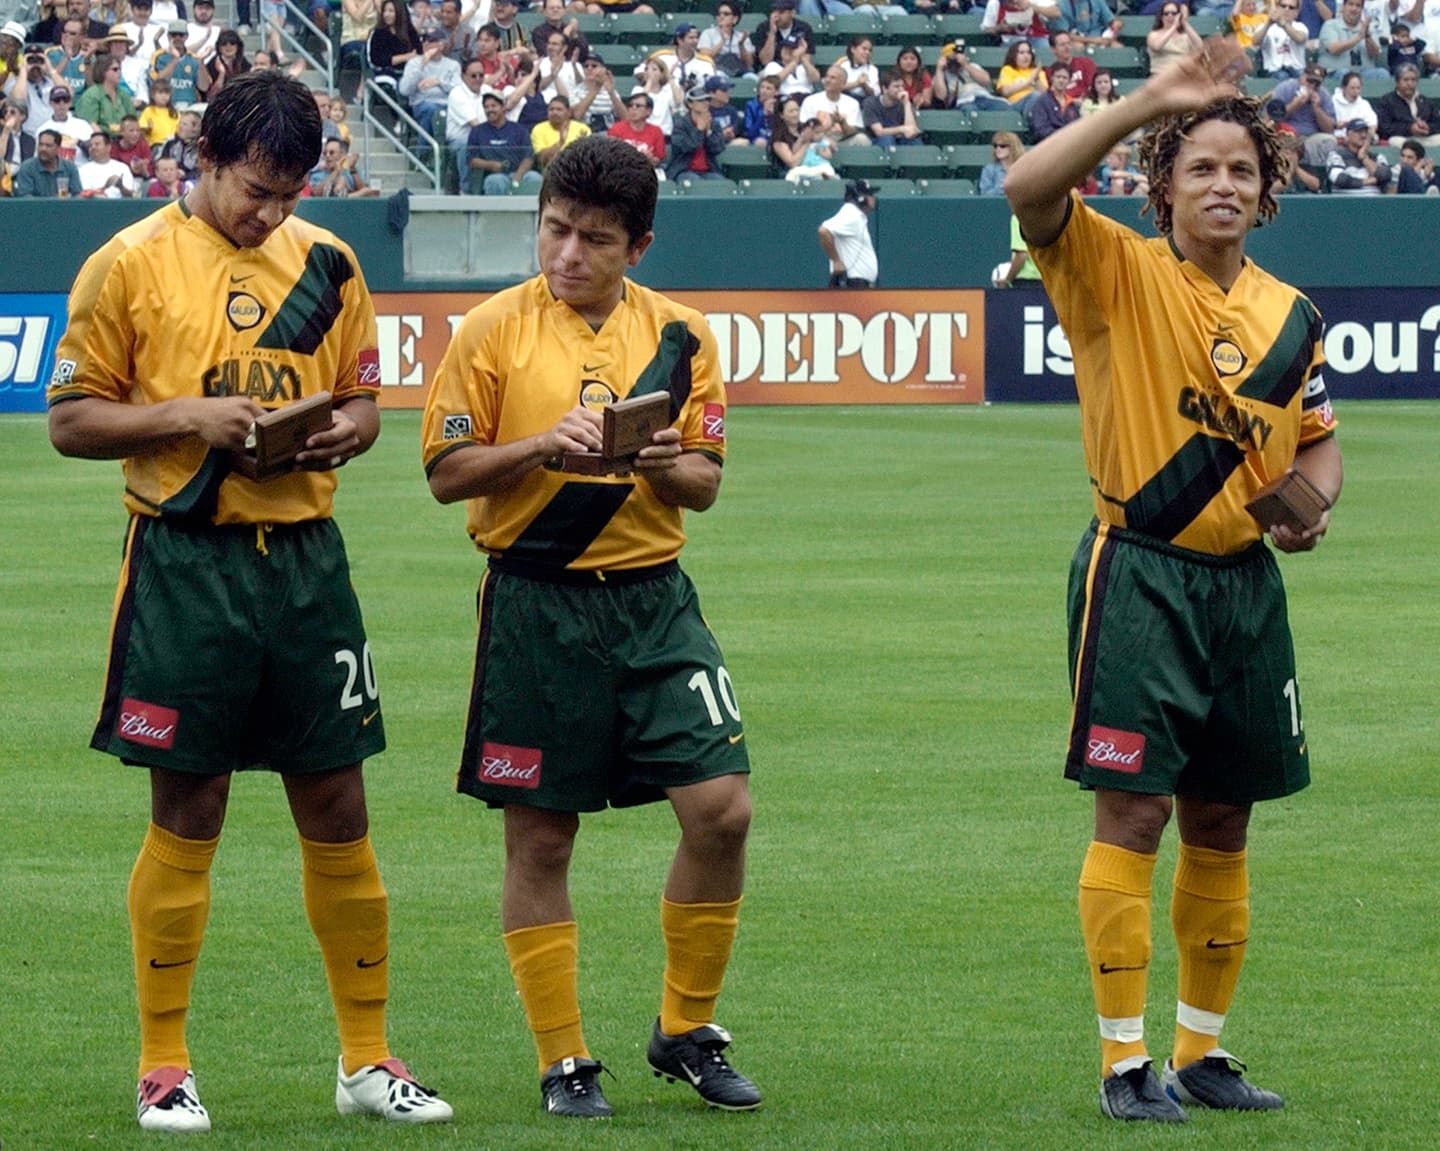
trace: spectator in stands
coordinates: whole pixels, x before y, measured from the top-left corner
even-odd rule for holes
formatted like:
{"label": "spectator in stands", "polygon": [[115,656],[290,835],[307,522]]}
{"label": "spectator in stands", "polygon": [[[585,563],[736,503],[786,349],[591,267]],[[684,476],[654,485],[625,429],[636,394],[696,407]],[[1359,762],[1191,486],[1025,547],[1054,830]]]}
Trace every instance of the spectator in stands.
{"label": "spectator in stands", "polygon": [[111,32],[121,31],[127,34],[134,49],[134,55],[148,66],[154,55],[163,49],[166,39],[166,22],[152,19],[153,9],[152,0],[130,0],[128,18],[112,25]]}
{"label": "spectator in stands", "polygon": [[1440,177],[1436,174],[1433,161],[1427,156],[1425,147],[1417,140],[1407,139],[1400,149],[1400,166],[1398,172],[1398,192],[1402,194],[1415,194],[1440,195]]}
{"label": "spectator in stands", "polygon": [[783,37],[780,42],[780,59],[763,66],[760,75],[775,77],[781,95],[798,94],[804,96],[814,91],[815,84],[820,76],[804,37],[793,33]]}
{"label": "spectator in stands", "polygon": [[764,77],[758,83],[757,94],[748,101],[744,109],[743,128],[746,137],[752,145],[769,147],[778,97],[778,85],[773,77]]}
{"label": "spectator in stands", "polygon": [[713,121],[709,96],[702,83],[691,88],[686,94],[684,113],[675,117],[674,130],[670,138],[666,174],[669,179],[684,184],[697,180],[724,179],[717,162],[726,145],[725,139]]}
{"label": "spectator in stands", "polygon": [[260,0],[261,36],[265,51],[269,53],[272,64],[283,66],[288,62],[284,52],[281,34],[287,23],[288,10],[283,0]]}
{"label": "spectator in stands", "polygon": [[917,111],[930,107],[933,100],[933,81],[931,75],[924,68],[919,48],[913,45],[907,45],[902,47],[897,55],[895,66],[902,76],[912,107]]}
{"label": "spectator in stands", "polygon": [[589,43],[580,30],[578,20],[572,15],[567,21],[565,0],[545,0],[541,10],[544,18],[531,29],[531,47],[538,59],[546,54],[549,35],[554,30],[560,30],[566,38],[568,58],[583,64],[589,54]]}
{"label": "spectator in stands", "polygon": [[341,0],[342,26],[339,65],[339,85],[346,101],[354,99],[361,83],[366,46],[369,37],[378,22],[378,0]]}
{"label": "spectator in stands", "polygon": [[588,125],[573,119],[568,99],[557,95],[547,105],[547,121],[535,125],[531,132],[531,145],[535,155],[536,164],[542,173],[560,152],[575,141],[591,134]]}
{"label": "spectator in stands", "polygon": [[89,142],[89,160],[77,166],[83,190],[82,197],[116,199],[133,197],[135,189],[134,177],[128,166],[112,157],[109,132],[103,128],[97,128]]}
{"label": "spectator in stands", "polygon": [[1112,149],[1098,170],[1097,181],[1099,194],[1110,195],[1131,195],[1148,196],[1149,186],[1147,176],[1134,166],[1131,160],[1131,149],[1128,143],[1120,142]]}
{"label": "spectator in stands", "polygon": [[13,179],[13,194],[15,198],[56,198],[79,197],[84,190],[75,164],[59,155],[61,140],[59,133],[51,129],[42,129],[37,138],[35,155],[20,164]]}
{"label": "spectator in stands", "polygon": [[1267,117],[1274,122],[1285,162],[1285,169],[1278,174],[1272,185],[1272,194],[1315,194],[1323,191],[1323,169],[1319,171],[1301,164],[1304,143],[1289,125],[1274,121],[1272,117]]}
{"label": "spectator in stands", "polygon": [[[909,14],[908,10],[901,4],[884,2],[884,0],[853,0],[851,11],[859,13],[869,13],[882,19],[892,16],[905,16]],[[917,13],[924,14],[930,14],[923,12],[917,7]],[[958,7],[953,10],[959,11]]]}
{"label": "spectator in stands", "polygon": [[1402,23],[1398,23],[1393,26],[1391,34],[1392,39],[1387,49],[1387,67],[1392,76],[1398,74],[1400,69],[1407,65],[1415,67],[1417,72],[1423,72],[1426,67],[1427,43],[1415,37],[1412,28]]}
{"label": "spectator in stands", "polygon": [[862,289],[874,286],[878,279],[878,262],[868,228],[868,216],[876,209],[876,189],[864,179],[847,182],[843,204],[839,211],[822,223],[817,231],[819,242],[829,262],[829,287],[845,289]]}
{"label": "spectator in stands", "polygon": [[411,114],[426,132],[433,134],[435,114],[446,106],[450,92],[461,83],[461,66],[446,54],[447,33],[438,27],[423,33],[420,53],[405,63],[398,86],[399,93],[409,104]]}
{"label": "spectator in stands", "polygon": [[540,72],[527,47],[512,54],[516,76],[515,85],[505,93],[507,116],[528,130],[545,121],[548,115],[548,98],[540,92]]}
{"label": "spectator in stands", "polygon": [[844,67],[837,62],[825,72],[821,89],[806,97],[800,108],[801,120],[819,119],[829,135],[839,144],[870,144],[859,102],[844,92],[846,73]]}
{"label": "spectator in stands", "polygon": [[1392,146],[1402,146],[1407,138],[1415,138],[1428,147],[1440,145],[1440,112],[1432,101],[1417,92],[1419,73],[1412,64],[1401,67],[1396,77],[1394,90],[1373,102],[1378,121],[1379,136]]}
{"label": "spectator in stands", "polygon": [[486,120],[482,94],[485,81],[485,69],[479,58],[466,62],[461,73],[461,83],[455,85],[448,93],[446,111],[446,130],[447,144],[454,155],[459,176],[459,190],[462,195],[471,193],[471,173],[467,155],[471,130]]}
{"label": "spectator in stands", "polygon": [[956,40],[944,46],[937,60],[931,87],[931,107],[949,109],[1004,110],[1011,108],[1009,102],[993,93],[991,77],[987,70],[975,63],[967,54],[964,40]]}
{"label": "spectator in stands", "polygon": [[592,15],[601,15],[605,14],[614,15],[634,13],[639,14],[654,14],[654,10],[650,5],[632,0],[590,0],[585,5],[585,10]]}
{"label": "spectator in stands", "polygon": [[990,35],[998,36],[1003,45],[1012,45],[1022,40],[1029,43],[1032,48],[1037,48],[1046,43],[1049,35],[1046,21],[1058,19],[1060,15],[1058,4],[1051,0],[988,0],[982,16],[982,31]]}
{"label": "spectator in stands", "polygon": [[750,36],[738,26],[740,11],[738,3],[722,0],[715,10],[715,22],[699,34],[698,51],[708,56],[718,72],[733,77],[754,75],[758,66],[756,50]]}
{"label": "spectator in stands", "polygon": [[125,116],[136,114],[136,107],[129,93],[120,87],[121,67],[120,61],[107,54],[98,55],[92,65],[88,83],[75,105],[75,113],[96,127],[110,133],[118,133],[121,121]]}
{"label": "spectator in stands", "polygon": [[626,100],[624,118],[613,125],[606,134],[625,141],[641,153],[658,173],[665,162],[667,147],[665,138],[657,126],[648,121],[653,102],[650,95],[641,90],[634,93]]}
{"label": "spectator in stands", "polygon": [[1071,79],[1066,90],[1070,98],[1077,104],[1085,98],[1090,89],[1097,69],[1093,60],[1087,55],[1074,53],[1074,40],[1068,32],[1058,31],[1050,33],[1049,41],[1055,61],[1046,70],[1050,88],[1055,89],[1054,69],[1057,64],[1066,65]]}
{"label": "spectator in stands", "polygon": [[499,31],[500,51],[511,52],[528,46],[526,31],[516,22],[517,0],[492,0],[490,20]]}
{"label": "spectator in stands", "polygon": [[1347,125],[1355,119],[1364,120],[1373,132],[1378,128],[1378,117],[1373,107],[1362,94],[1363,86],[1361,74],[1357,71],[1349,71],[1344,74],[1332,96],[1332,102],[1337,123],[1335,134],[1339,137],[1343,132],[1341,125]]}
{"label": "spectator in stands", "polygon": [[575,58],[580,48],[568,40],[563,31],[552,28],[547,35],[543,49],[543,54],[535,63],[538,70],[536,83],[540,95],[546,103],[558,94],[564,97],[574,105],[575,96],[585,85],[584,67]]}
{"label": "spectator in stands", "polygon": [[150,87],[150,101],[140,113],[140,124],[148,143],[153,147],[160,145],[174,136],[178,128],[179,114],[173,104],[171,85],[166,81],[152,81]]}
{"label": "spectator in stands", "polygon": [[831,17],[849,15],[853,10],[850,3],[845,0],[798,0],[798,10],[801,15],[813,19],[825,19]]}
{"label": "spectator in stands", "polygon": [[[624,102],[616,87],[614,76],[600,55],[591,51],[583,63],[584,85],[572,95],[572,112],[575,117],[590,126],[593,133],[604,133],[615,121]],[[655,93],[650,92],[648,81],[643,88],[656,100]]]}
{"label": "spectator in stands", "polygon": [[800,114],[801,97],[793,96],[777,96],[777,109],[772,117],[770,143],[770,152],[774,168],[794,183],[805,177],[803,171],[793,177],[789,173],[802,167],[806,153],[811,143],[824,133],[817,121],[802,125]]}
{"label": "spectator in stands", "polygon": [[1097,69],[1089,89],[1081,104],[1081,115],[1086,116],[1094,114],[1109,104],[1118,103],[1121,99],[1113,75],[1109,69]]}
{"label": "spectator in stands", "polygon": [[149,185],[146,195],[150,198],[176,199],[188,192],[191,185],[181,178],[179,167],[173,157],[161,157],[155,161],[155,178]]}
{"label": "spectator in stands", "polygon": [[1363,119],[1355,119],[1347,124],[1343,135],[1329,155],[1328,175],[1331,192],[1336,195],[1353,196],[1374,196],[1388,192],[1393,178],[1387,160],[1371,154],[1371,128]]}
{"label": "spectator in stands", "polygon": [[143,182],[153,177],[154,169],[153,151],[141,129],[138,115],[128,115],[122,120],[118,137],[112,141],[111,152],[112,158],[127,165],[135,179],[135,186],[138,194]]}
{"label": "spectator in stands", "polygon": [[1292,79],[1301,76],[1305,66],[1305,51],[1309,33],[1304,24],[1299,21],[1299,0],[1275,0],[1275,6],[1264,28],[1259,35],[1261,50],[1261,70],[1267,76],[1280,79]]}
{"label": "spectator in stands", "polygon": [[194,0],[193,5],[194,20],[189,24],[187,34],[187,47],[189,52],[203,64],[207,64],[213,56],[218,46],[218,38],[224,26],[215,22],[215,6],[213,0]]}
{"label": "spectator in stands", "polygon": [[1362,0],[1343,0],[1338,15],[1324,22],[1319,37],[1319,62],[1330,76],[1349,68],[1360,69],[1364,76],[1388,78],[1389,73],[1382,60],[1382,50],[1377,37],[1373,31],[1371,18],[1364,14]]}
{"label": "spectator in stands", "polygon": [[845,54],[837,63],[846,70],[845,93],[863,104],[866,98],[879,94],[881,85],[878,68],[873,64],[873,42],[869,36],[861,34],[850,37]]}
{"label": "spectator in stands", "polygon": [[1069,32],[1074,41],[1082,45],[1103,45],[1112,44],[1123,28],[1123,23],[1115,14],[1105,0],[1058,0],[1059,16],[1050,21],[1049,25],[1052,30]]}
{"label": "spectator in stands", "polygon": [[130,94],[137,108],[142,107],[149,102],[149,62],[153,53],[140,54],[134,32],[112,30],[108,40],[113,54],[121,61],[121,87]]}
{"label": "spectator in stands", "polygon": [[[43,46],[32,43],[24,49],[24,73],[26,98],[23,102],[27,104],[27,113],[24,130],[33,140],[39,128],[50,116],[50,94],[57,82],[46,59]],[[12,86],[12,91],[19,91],[18,77]],[[62,80],[59,85],[66,86]]]}
{"label": "spectator in stands", "polygon": [[81,153],[94,130],[91,124],[71,111],[73,98],[69,89],[61,85],[55,85],[50,92],[51,115],[40,127],[36,134],[38,148],[39,133],[48,130],[55,132],[59,138],[59,158],[74,162],[85,159]]}
{"label": "spectator in stands", "polygon": [[176,135],[162,144],[156,158],[167,155],[175,160],[180,170],[181,178],[187,181],[193,181],[199,177],[199,145],[202,119],[199,113],[188,110],[180,114],[176,130]]}
{"label": "spectator in stands", "polygon": [[379,190],[367,184],[356,170],[357,158],[350,150],[349,142],[344,139],[328,139],[323,142],[321,164],[311,174],[309,183],[303,193],[306,197],[323,198],[366,198],[379,196]]}
{"label": "spectator in stands", "polygon": [[24,59],[24,46],[28,36],[25,26],[15,21],[7,21],[0,25],[0,95],[28,103],[27,65]]}
{"label": "spectator in stands", "polygon": [[476,34],[467,23],[461,21],[462,8],[460,0],[441,0],[439,12],[440,25],[446,34],[445,54],[462,66],[472,57],[475,46]]}
{"label": "spectator in stands", "polygon": [[1314,48],[1324,21],[1334,16],[1334,10],[1330,0],[1300,0],[1298,17],[1307,34],[1307,47]]}
{"label": "spectator in stands", "polygon": [[1284,102],[1284,112],[1277,119],[1290,125],[1303,142],[1302,162],[1312,167],[1323,168],[1334,145],[1334,134],[1337,124],[1332,96],[1324,87],[1325,71],[1319,64],[1307,65],[1300,78],[1280,81],[1270,98]]}
{"label": "spectator in stands", "polygon": [[1258,50],[1260,38],[1269,24],[1270,20],[1264,0],[1238,0],[1231,12],[1230,23],[1236,42],[1242,47],[1248,50]]}
{"label": "spectator in stands", "polygon": [[1003,290],[1018,286],[1024,288],[1038,288],[1044,285],[1038,266],[1029,257],[1028,248],[1022,234],[1018,218],[1012,214],[1010,218],[1010,259],[998,265],[992,272],[991,281],[992,287]]}
{"label": "spectator in stands", "polygon": [[742,111],[731,103],[731,92],[735,83],[723,73],[718,73],[704,81],[704,88],[710,96],[710,106],[712,121],[726,141],[727,147],[731,144],[748,146],[749,140],[743,136]]}
{"label": "spectator in stands", "polygon": [[[904,145],[917,145],[923,143],[913,107],[910,102],[903,78],[898,71],[891,69],[884,74],[881,95],[868,97],[862,106],[863,119],[870,138],[878,145],[889,148]],[[801,108],[801,117],[805,119],[805,107]]]}
{"label": "spectator in stands", "polygon": [[1017,40],[1009,46],[996,85],[996,92],[1024,115],[1028,115],[1029,108],[1043,91],[1048,87],[1048,80],[1043,70],[1036,62],[1034,50],[1028,40]]}
{"label": "spectator in stands", "polygon": [[981,169],[978,188],[979,195],[1003,195],[1004,180],[1011,166],[1024,153],[1024,146],[1018,135],[1008,131],[1000,131],[992,136],[991,146],[993,159]]}
{"label": "spectator in stands", "polygon": [[420,37],[411,24],[408,8],[402,0],[380,0],[377,22],[367,41],[367,53],[375,81],[394,95],[399,92],[399,85],[407,63],[421,54]]}
{"label": "spectator in stands", "polygon": [[[334,125],[333,137],[343,140],[348,144],[353,143],[352,132],[346,121],[348,117],[348,106],[340,94],[336,92],[330,95],[328,114],[328,123]],[[324,133],[328,125],[322,124],[322,139],[331,138],[331,134]]]}
{"label": "spectator in stands", "polygon": [[[74,92],[81,92],[87,80],[92,57],[86,46],[85,31],[86,23],[83,18],[67,17],[61,25],[58,45],[49,48],[45,54],[52,80],[57,83],[63,83]],[[36,39],[42,39],[37,30]]]}
{"label": "spectator in stands", "polygon": [[51,15],[35,25],[32,36],[37,43],[61,44],[65,24],[72,20],[80,23],[79,37],[84,40],[99,41],[109,32],[109,25],[90,16],[88,12],[89,5],[88,0],[66,0],[63,15],[56,4]]}
{"label": "spectator in stands", "polygon": [[506,118],[504,100],[496,93],[487,91],[482,94],[485,121],[472,129],[469,137],[468,160],[473,188],[476,174],[482,174],[481,190],[484,195],[502,195],[514,191],[538,191],[542,176],[534,169],[535,158],[530,131]]}
{"label": "spectator in stands", "polygon": [[1176,60],[1200,52],[1204,46],[1202,40],[1190,24],[1188,6],[1175,0],[1166,0],[1157,13],[1152,29],[1147,33],[1146,42],[1151,74],[1158,73]]}
{"label": "spectator in stands", "polygon": [[715,74],[716,68],[712,61],[698,52],[699,31],[695,24],[682,21],[674,26],[673,40],[670,47],[658,51],[652,55],[666,64],[672,77],[685,91]]}
{"label": "spectator in stands", "polygon": [[13,196],[13,179],[22,163],[35,154],[35,139],[23,129],[28,110],[25,104],[7,98],[0,113],[0,196]]}
{"label": "spectator in stands", "polygon": [[228,83],[251,70],[253,66],[245,54],[243,41],[238,32],[232,29],[223,29],[217,40],[215,53],[206,65],[211,77],[211,84],[207,94],[211,99]]}
{"label": "spectator in stands", "polygon": [[771,0],[771,11],[766,21],[760,24],[751,39],[756,48],[757,62],[762,68],[773,63],[783,63],[781,48],[786,36],[795,36],[803,39],[808,54],[813,55],[817,45],[813,29],[808,22],[795,18],[796,0]]}
{"label": "spectator in stands", "polygon": [[643,91],[651,97],[652,105],[649,121],[657,126],[668,141],[673,130],[675,110],[683,106],[685,93],[675,82],[664,60],[657,57],[652,57],[645,61],[642,82],[633,91]]}
{"label": "spectator in stands", "polygon": [[150,70],[150,81],[152,88],[157,81],[164,80],[171,84],[175,104],[180,108],[196,103],[209,88],[210,76],[195,56],[189,52],[187,45],[188,24],[176,19],[167,25],[167,46],[153,58]]}
{"label": "spectator in stands", "polygon": [[1049,74],[1049,86],[1037,95],[1027,111],[1032,141],[1037,142],[1046,138],[1066,125],[1080,119],[1080,101],[1071,97],[1069,90],[1070,71],[1067,64],[1057,61]]}

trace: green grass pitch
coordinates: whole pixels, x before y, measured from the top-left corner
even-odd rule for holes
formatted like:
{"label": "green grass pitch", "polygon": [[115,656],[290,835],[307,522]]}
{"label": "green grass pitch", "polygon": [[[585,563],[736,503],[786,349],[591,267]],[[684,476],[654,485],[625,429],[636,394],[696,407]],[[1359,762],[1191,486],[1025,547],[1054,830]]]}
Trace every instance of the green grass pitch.
{"label": "green grass pitch", "polygon": [[[532,1052],[498,937],[500,818],[452,791],[473,646],[473,596],[481,564],[462,532],[463,510],[434,505],[419,473],[416,414],[389,413],[377,449],[343,471],[338,511],[377,660],[391,746],[367,771],[375,840],[393,904],[391,1033],[395,1050],[457,1107],[450,1127],[407,1131],[334,1114],[334,1031],[320,961],[300,903],[297,844],[275,778],[239,777],[214,875],[214,904],[191,1017],[190,1043],[215,1132],[197,1142],[210,1149],[531,1148],[1016,1149],[1193,1148],[1431,1150],[1440,1129],[1436,798],[1440,403],[1340,404],[1348,480],[1330,538],[1311,556],[1284,557],[1316,783],[1304,794],[1258,808],[1252,831],[1253,945],[1224,1041],[1290,1103],[1278,1116],[1199,1115],[1184,1130],[1133,1129],[1103,1121],[1096,1106],[1098,1045],[1073,896],[1089,828],[1089,802],[1059,777],[1068,710],[1063,630],[1064,571],[1090,510],[1074,407],[738,409],[729,413],[731,454],[718,506],[691,519],[686,559],[737,686],[754,764],[756,810],[746,907],[719,1017],[735,1034],[734,1061],[767,1091],[762,1112],[736,1116],[705,1112],[688,1089],[651,1078],[642,1053],[659,994],[658,894],[676,832],[663,807],[587,818],[573,867],[588,1040],[617,1076],[605,1088],[619,1115],[607,1125],[570,1125],[541,1115]],[[62,460],[48,448],[42,417],[0,417],[0,883],[0,1136],[7,1151],[157,1147],[133,1122],[135,1023],[123,889],[146,823],[146,777],[88,749],[122,534],[119,464]],[[1167,922],[1173,831],[1157,867],[1155,955],[1147,1020],[1154,1053],[1169,1053],[1175,960]]]}

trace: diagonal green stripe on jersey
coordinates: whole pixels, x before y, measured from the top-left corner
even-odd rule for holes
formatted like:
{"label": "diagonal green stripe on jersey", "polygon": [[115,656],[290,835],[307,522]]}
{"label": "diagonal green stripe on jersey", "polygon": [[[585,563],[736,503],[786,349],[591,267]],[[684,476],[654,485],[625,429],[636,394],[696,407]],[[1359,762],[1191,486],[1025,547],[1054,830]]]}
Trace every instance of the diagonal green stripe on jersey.
{"label": "diagonal green stripe on jersey", "polygon": [[567,566],[583,555],[624,503],[633,488],[633,484],[607,484],[570,482],[563,486],[505,551],[505,556],[560,568]]}
{"label": "diagonal green stripe on jersey", "polygon": [[229,454],[211,447],[190,480],[159,506],[160,515],[166,519],[185,521],[212,521],[216,513],[220,487],[231,471]]}
{"label": "diagonal green stripe on jersey", "polygon": [[355,275],[353,266],[338,248],[327,244],[315,244],[309,251],[303,271],[255,346],[259,348],[283,349],[302,354],[313,354],[338,317],[342,306],[341,287]]}
{"label": "diagonal green stripe on jersey", "polygon": [[1245,383],[1237,389],[1235,395],[1284,408],[1302,385],[1315,347],[1321,336],[1321,326],[1319,314],[1309,300],[1302,296],[1296,296],[1280,332],[1259,364],[1253,369]]}
{"label": "diagonal green stripe on jersey", "polygon": [[675,421],[687,401],[693,384],[692,361],[701,346],[684,321],[671,321],[662,328],[655,356],[641,373],[628,396],[634,397],[661,391],[668,391],[670,395],[670,421]]}
{"label": "diagonal green stripe on jersey", "polygon": [[1196,432],[1124,505],[1127,527],[1162,540],[1171,540],[1196,518],[1221,490],[1245,456],[1241,448],[1232,442]]}

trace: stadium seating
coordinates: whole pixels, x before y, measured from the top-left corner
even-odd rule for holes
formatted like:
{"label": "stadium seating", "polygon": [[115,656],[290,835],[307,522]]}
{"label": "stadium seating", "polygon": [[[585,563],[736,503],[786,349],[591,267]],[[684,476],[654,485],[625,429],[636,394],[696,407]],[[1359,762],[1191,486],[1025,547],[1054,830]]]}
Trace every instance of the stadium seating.
{"label": "stadium seating", "polygon": [[912,180],[925,178],[932,179],[944,178],[949,165],[946,153],[940,147],[932,145],[921,145],[896,148],[890,168],[895,176]]}
{"label": "stadium seating", "polygon": [[1096,48],[1090,53],[1097,68],[1110,70],[1116,78],[1136,78],[1148,75],[1148,64],[1138,47],[1124,45]]}
{"label": "stadium seating", "polygon": [[922,109],[915,114],[925,142],[936,145],[956,144],[970,141],[972,130],[972,117],[963,110],[951,110]]}
{"label": "stadium seating", "polygon": [[830,17],[823,23],[823,35],[827,42],[844,44],[854,35],[865,35],[878,40],[882,32],[882,21],[878,14],[871,11],[842,14]]}
{"label": "stadium seating", "polygon": [[654,14],[622,13],[610,17],[610,37],[612,42],[635,45],[662,45],[673,42],[673,36],[662,17]]}
{"label": "stadium seating", "polygon": [[982,36],[983,10],[985,6],[981,5],[964,14],[944,14],[934,18],[934,39],[941,44],[951,42],[958,38],[969,41]]}
{"label": "stadium seating", "polygon": [[886,16],[882,22],[882,36],[886,44],[902,45],[914,43],[921,44],[938,42],[941,38],[932,17],[920,14],[910,14],[904,16],[894,15]]}
{"label": "stadium seating", "polygon": [[800,194],[799,187],[783,179],[746,179],[739,182],[739,193],[750,198],[760,199],[791,198]]}
{"label": "stadium seating", "polygon": [[958,178],[958,179],[921,180],[916,182],[917,194],[934,198],[943,197],[968,197],[976,195],[976,187],[973,181],[969,179]]}
{"label": "stadium seating", "polygon": [[[1024,136],[1029,130],[1029,125],[1024,116],[1017,110],[987,110],[974,112],[969,121],[969,136],[967,140],[958,142],[988,144],[992,135],[997,132],[1008,131]],[[947,141],[935,141],[942,144]]]}
{"label": "stadium seating", "polygon": [[994,158],[989,145],[975,144],[949,146],[944,151],[948,169],[952,176],[975,180],[979,178],[980,170]]}
{"label": "stadium seating", "polygon": [[693,180],[681,186],[681,195],[693,198],[713,198],[737,195],[738,187],[731,179],[716,179],[714,180]]}
{"label": "stadium seating", "polygon": [[900,197],[907,197],[917,194],[917,184],[912,180],[896,178],[882,178],[868,181],[875,189],[880,199],[887,201]]}
{"label": "stadium seating", "polygon": [[819,179],[802,181],[797,187],[800,194],[809,198],[835,200],[843,199],[844,193],[844,181],[840,180]]}
{"label": "stadium seating", "polygon": [[[848,179],[861,178],[883,178],[892,175],[893,169],[891,150],[875,145],[848,145],[837,148],[831,162],[838,172]],[[914,151],[914,146],[897,149],[901,151]]]}
{"label": "stadium seating", "polygon": [[737,146],[732,144],[719,156],[719,165],[724,174],[732,180],[769,178],[773,170],[768,148],[744,145]]}

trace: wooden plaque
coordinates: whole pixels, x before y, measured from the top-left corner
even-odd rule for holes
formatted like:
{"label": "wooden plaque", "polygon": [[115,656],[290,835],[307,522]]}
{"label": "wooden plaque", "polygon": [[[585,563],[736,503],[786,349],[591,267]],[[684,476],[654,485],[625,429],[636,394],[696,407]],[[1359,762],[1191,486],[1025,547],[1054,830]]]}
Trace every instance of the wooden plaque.
{"label": "wooden plaque", "polygon": [[324,391],[268,412],[257,419],[245,450],[232,453],[232,467],[235,472],[257,481],[264,481],[295,470],[295,456],[302,450],[310,436],[329,427],[332,422],[332,397],[330,391]]}
{"label": "wooden plaque", "polygon": [[565,453],[561,458],[559,470],[573,474],[590,475],[629,474],[633,469],[633,461],[636,454],[651,443],[655,433],[670,424],[670,397],[666,391],[631,398],[605,407],[602,411],[602,451],[598,453]]}
{"label": "wooden plaque", "polygon": [[1267,530],[1277,524],[1283,524],[1298,532],[1306,531],[1316,526],[1324,513],[1332,504],[1301,472],[1290,470],[1265,486],[1246,505],[1246,509],[1259,524]]}

